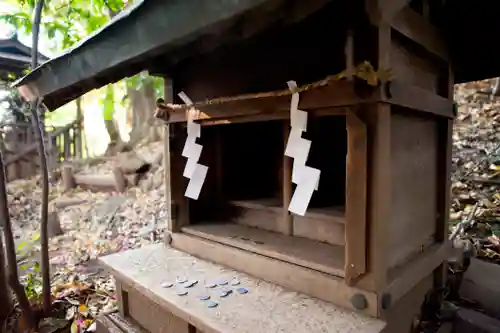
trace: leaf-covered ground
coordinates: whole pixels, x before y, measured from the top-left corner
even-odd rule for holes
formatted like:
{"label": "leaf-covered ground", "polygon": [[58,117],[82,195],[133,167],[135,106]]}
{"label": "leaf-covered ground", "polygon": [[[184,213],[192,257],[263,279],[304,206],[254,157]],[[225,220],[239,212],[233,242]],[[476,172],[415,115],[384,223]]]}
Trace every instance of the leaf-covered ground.
{"label": "leaf-covered ground", "polygon": [[[500,126],[500,97],[493,97],[490,93],[494,84],[494,80],[490,80],[459,85],[455,89],[455,100],[458,104],[458,115],[454,126],[453,145],[452,206],[450,217],[452,231],[457,223],[466,221],[464,229],[457,238],[472,244],[477,256],[489,261],[500,262]],[[473,217],[472,212],[475,205],[477,206]]]}
{"label": "leaf-covered ground", "polygon": [[[164,198],[163,169],[161,165],[154,165],[151,172],[135,187],[129,188],[125,193],[84,191],[78,188],[63,194],[60,184],[53,184],[50,193],[50,212],[56,212],[62,228],[63,233],[50,239],[50,257],[54,303],[59,310],[65,313],[47,323],[47,330],[50,331],[65,322],[80,326],[80,332],[85,332],[85,328],[95,329],[93,321],[96,315],[102,312],[113,312],[117,306],[114,281],[109,275],[105,274],[96,259],[100,256],[161,241],[162,232],[166,214]],[[19,266],[28,295],[35,302],[41,291],[38,262],[40,246],[39,237],[41,190],[39,177],[28,180],[18,180],[8,184],[9,207],[16,240]],[[158,161],[163,149],[159,141],[135,150],[147,161]],[[105,173],[112,169],[113,161],[82,168],[81,173]]]}

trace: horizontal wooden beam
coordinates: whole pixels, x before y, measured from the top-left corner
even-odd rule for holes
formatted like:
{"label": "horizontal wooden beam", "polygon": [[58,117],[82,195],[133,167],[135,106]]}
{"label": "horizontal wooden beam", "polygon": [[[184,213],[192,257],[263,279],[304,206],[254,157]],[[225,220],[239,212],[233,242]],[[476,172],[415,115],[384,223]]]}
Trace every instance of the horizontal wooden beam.
{"label": "horizontal wooden beam", "polygon": [[[436,115],[450,118],[454,118],[453,101],[442,97],[432,92],[416,86],[407,84],[401,81],[395,80],[384,86],[376,88],[366,87],[369,91],[363,93],[367,97],[361,97],[356,92],[353,84],[346,81],[339,81],[326,86],[301,93],[299,108],[308,112],[313,116],[325,116],[346,115],[346,107],[353,107],[358,105],[382,102]],[[290,107],[290,95],[242,100],[238,100],[217,104],[206,105],[198,107],[195,112],[195,121],[205,126],[221,125],[235,123],[288,119]],[[177,111],[173,111],[167,123],[173,123],[186,122],[186,111],[182,109]]]}
{"label": "horizontal wooden beam", "polygon": [[406,7],[397,14],[393,19],[391,23],[391,27],[403,35],[422,46],[430,52],[444,60],[449,60],[449,56],[447,50],[446,43],[440,35],[438,30],[427,21],[420,15],[409,7]]}
{"label": "horizontal wooden beam", "polygon": [[427,112],[439,116],[450,118],[454,118],[454,109],[453,100],[442,97],[433,92],[414,85],[409,85],[396,79],[395,81],[390,82],[386,94],[385,102],[390,104],[407,108],[418,111]]}
{"label": "horizontal wooden beam", "polygon": [[[243,100],[236,100],[220,104],[207,105],[198,107],[195,120],[222,120],[246,116],[258,116],[264,118],[263,115],[275,114],[281,112],[289,112],[291,95],[275,96]],[[381,100],[382,98],[380,89],[367,87],[368,90],[372,90],[370,95],[364,98],[358,95],[352,83],[347,81],[337,81],[326,86],[306,91],[301,93],[299,108],[306,111],[349,106],[365,103],[373,103]],[[173,113],[167,123],[186,122],[186,114],[184,109]]]}
{"label": "horizontal wooden beam", "polygon": [[[225,125],[229,124],[240,123],[254,122],[276,120],[282,120],[290,118],[290,110],[282,111],[269,113],[263,112],[232,117],[211,118],[203,120],[196,121],[204,126]],[[341,116],[346,115],[347,110],[346,107],[334,107],[330,108],[320,109],[309,111],[309,117],[336,116]]]}

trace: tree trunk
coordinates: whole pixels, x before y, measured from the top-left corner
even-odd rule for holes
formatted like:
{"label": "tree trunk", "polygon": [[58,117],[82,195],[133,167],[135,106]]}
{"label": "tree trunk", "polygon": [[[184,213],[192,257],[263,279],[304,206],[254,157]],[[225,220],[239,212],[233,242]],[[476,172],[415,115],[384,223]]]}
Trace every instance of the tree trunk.
{"label": "tree trunk", "polygon": [[145,80],[142,91],[143,99],[143,106],[147,121],[150,124],[148,136],[148,142],[158,141],[160,138],[159,132],[159,128],[155,124],[155,120],[153,114],[156,107],[155,96],[154,82],[152,78],[148,76]]}
{"label": "tree trunk", "polygon": [[137,129],[141,127],[145,123],[146,119],[144,111],[142,107],[142,97],[140,92],[128,86],[127,90],[127,94],[130,101],[129,116],[129,121],[131,129],[128,135],[131,137],[133,133],[137,132]]}
{"label": "tree trunk", "polygon": [[114,101],[115,103],[114,94],[114,88],[111,84],[106,87],[106,96],[104,102],[104,121],[107,132],[110,140],[108,146],[106,150],[105,155],[113,155],[121,150],[115,149],[122,146],[122,141],[118,126],[115,122],[114,117]]}
{"label": "tree trunk", "polygon": [[[5,170],[2,154],[0,150],[0,219],[3,229],[3,235],[5,242],[5,248],[2,243],[2,249],[6,249],[5,257],[7,261],[8,273],[7,281],[11,289],[15,293],[20,306],[24,313],[28,328],[35,328],[35,319],[29,302],[23,287],[20,282],[19,279],[16,254],[16,250],[9,212],[9,207],[7,197]],[[9,312],[12,308],[8,308]]]}
{"label": "tree trunk", "polygon": [[3,237],[4,236],[0,235],[0,304],[5,304],[5,306],[0,306],[0,327],[4,327],[5,320],[7,319],[13,306],[12,301],[10,290],[8,287],[5,257],[4,246],[3,241]]}
{"label": "tree trunk", "polygon": [[122,141],[121,138],[118,128],[115,123],[114,119],[105,119],[105,126],[110,139],[107,150],[105,155],[112,155],[115,153],[114,148],[120,145]]}

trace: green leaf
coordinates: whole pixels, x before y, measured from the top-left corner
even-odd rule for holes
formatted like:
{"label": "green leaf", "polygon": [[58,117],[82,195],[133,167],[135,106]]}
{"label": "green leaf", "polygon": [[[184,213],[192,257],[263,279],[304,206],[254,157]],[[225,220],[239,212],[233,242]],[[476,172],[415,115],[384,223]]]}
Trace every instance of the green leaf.
{"label": "green leaf", "polygon": [[36,272],[40,272],[40,264],[37,262],[36,262],[33,267],[33,270]]}
{"label": "green leaf", "polygon": [[114,104],[115,100],[114,99],[114,94],[113,85],[107,85],[106,90],[103,102],[103,116],[105,120],[112,120],[113,118],[115,105]]}
{"label": "green leaf", "polygon": [[26,247],[27,245],[27,243],[23,241],[24,242],[22,242],[16,247],[16,251],[20,251]]}
{"label": "green leaf", "polygon": [[31,267],[27,264],[23,264],[25,265],[21,265],[19,268],[23,271],[27,270]]}

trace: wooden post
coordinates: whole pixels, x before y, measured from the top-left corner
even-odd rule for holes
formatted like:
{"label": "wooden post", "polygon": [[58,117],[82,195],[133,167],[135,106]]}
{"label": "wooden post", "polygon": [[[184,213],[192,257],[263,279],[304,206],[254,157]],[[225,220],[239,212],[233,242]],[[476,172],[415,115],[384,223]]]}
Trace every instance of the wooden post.
{"label": "wooden post", "polygon": [[82,97],[76,99],[76,105],[77,111],[76,120],[77,120],[74,134],[75,136],[75,154],[77,158],[81,158],[83,157],[83,153],[82,126],[83,128],[82,115],[83,115],[81,105],[81,101]]}
{"label": "wooden post", "polygon": [[367,133],[365,124],[353,111],[349,111],[346,116],[348,139],[348,149],[346,171],[346,214],[345,237],[346,241],[345,264],[345,280],[348,285],[353,285],[355,279],[366,272],[366,244],[367,236],[366,220],[367,206],[366,202],[367,180]]}
{"label": "wooden post", "polygon": [[186,140],[187,134],[185,126],[181,122],[174,125],[170,124],[170,130],[174,129],[174,135],[170,142],[170,172],[171,206],[171,224],[169,227],[169,231],[174,232],[179,232],[183,226],[189,225],[190,221],[189,201],[184,195],[187,186],[188,180],[187,178],[183,177],[183,171],[185,166],[186,160],[182,155],[182,151]]}
{"label": "wooden post", "polygon": [[[165,202],[167,209],[167,229],[172,231],[172,203],[171,194],[170,175],[171,171],[170,162],[170,125],[166,124],[164,126],[163,144],[164,146],[163,157],[164,179],[164,190]],[[164,77],[164,97],[165,103],[173,102],[173,98],[172,81],[168,77]]]}
{"label": "wooden post", "polygon": [[119,313],[123,318],[127,318],[129,315],[129,298],[128,291],[123,288],[123,284],[118,280],[116,280],[116,293],[118,296],[118,309]]}
{"label": "wooden post", "polygon": [[[346,119],[348,149],[346,159],[346,190],[345,213],[346,217],[345,234],[345,281],[347,285],[352,286],[357,278],[366,272],[367,266],[367,260],[366,256],[367,248],[367,229],[366,225],[367,207],[367,156],[368,152],[367,143],[367,133],[366,124],[357,115],[353,110],[347,110]],[[354,30],[348,30],[345,46],[345,57],[347,76],[348,81],[354,81],[353,75],[355,67]]]}
{"label": "wooden post", "polygon": [[64,153],[63,151],[64,156],[64,160],[67,161],[71,155],[71,151],[70,136],[69,129],[63,133],[64,137]]}
{"label": "wooden post", "polygon": [[73,174],[73,170],[72,166],[68,165],[64,165],[62,166],[61,175],[63,187],[63,191],[66,192],[76,187],[76,183]]}
{"label": "wooden post", "polygon": [[19,178],[18,169],[19,169],[18,164],[18,162],[17,161],[13,163],[8,165],[6,169],[7,174],[6,179],[7,181],[11,181],[15,180]]}
{"label": "wooden post", "polygon": [[112,172],[114,176],[116,184],[116,188],[117,192],[124,192],[126,189],[127,185],[127,181],[122,171],[119,167],[114,167],[116,168],[113,168]]}
{"label": "wooden post", "polygon": [[[169,141],[165,148],[166,156],[164,162],[166,162],[165,168],[165,172],[169,171],[165,178],[165,187],[170,189],[169,194],[166,193],[169,210],[169,218],[167,230],[171,232],[179,232],[182,227],[188,225],[190,221],[189,205],[189,201],[184,195],[188,180],[183,176],[183,172],[186,160],[182,155],[182,151],[186,140],[187,134],[185,124],[181,123],[169,124],[168,132],[164,139]],[[173,91],[172,82],[168,79],[165,86],[165,99],[170,98],[173,102]]]}
{"label": "wooden post", "polygon": [[[367,141],[367,155],[366,224],[369,225],[367,239],[363,236],[357,241],[367,243],[366,254],[366,272],[354,282],[349,274],[357,272],[346,272],[346,283],[355,283],[357,287],[367,290],[376,291],[386,289],[388,277],[387,273],[388,265],[386,244],[388,239],[388,222],[390,218],[391,210],[391,109],[390,105],[380,103],[360,106],[361,110],[357,114],[366,125],[366,130],[369,137]],[[367,12],[372,24],[377,25],[369,29],[360,29],[357,25],[353,31],[353,51],[346,42],[346,60],[348,67],[351,57],[355,63],[364,60],[371,61],[378,69],[390,69],[391,29],[388,23],[382,19],[379,10],[379,0],[366,0]],[[377,50],[367,49],[365,44],[367,40],[377,40]],[[354,237],[348,226],[346,230],[346,237]],[[346,259],[355,254],[348,250]]]}
{"label": "wooden post", "polygon": [[[448,241],[449,228],[448,224],[451,201],[451,177],[453,121],[452,119],[444,118],[438,120],[438,147],[437,166],[439,183],[437,196],[438,224],[437,222],[435,237],[437,242],[443,243]],[[454,97],[454,74],[450,65],[444,74],[445,78],[441,84],[440,93],[452,101]],[[444,286],[446,282],[447,270],[447,264],[442,264],[435,271],[434,277],[435,285],[439,287]]]}
{"label": "wooden post", "polygon": [[[288,157],[283,154],[283,163],[282,170],[283,168],[282,187],[283,209],[283,215],[279,226],[280,232],[286,235],[293,235],[293,217],[288,210],[292,196],[292,172],[293,162],[292,158]],[[290,131],[290,123],[288,119],[284,121],[283,134],[284,138],[283,140],[285,149],[288,138]]]}

